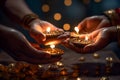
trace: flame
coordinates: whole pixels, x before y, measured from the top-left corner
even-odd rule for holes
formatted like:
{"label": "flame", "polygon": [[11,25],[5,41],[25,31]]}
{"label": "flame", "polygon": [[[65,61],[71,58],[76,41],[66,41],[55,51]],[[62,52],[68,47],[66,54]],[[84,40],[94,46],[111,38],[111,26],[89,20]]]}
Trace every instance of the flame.
{"label": "flame", "polygon": [[50,48],[54,49],[55,47],[55,45],[53,44],[49,46],[51,47]]}
{"label": "flame", "polygon": [[88,35],[85,36],[85,41],[88,41]]}
{"label": "flame", "polygon": [[79,78],[78,76],[77,80],[81,80],[80,76]]}
{"label": "flame", "polygon": [[79,31],[78,27],[76,27],[73,29],[77,32],[75,33],[79,33]]}
{"label": "flame", "polygon": [[49,33],[51,29],[50,28],[49,26],[47,29],[48,34]]}

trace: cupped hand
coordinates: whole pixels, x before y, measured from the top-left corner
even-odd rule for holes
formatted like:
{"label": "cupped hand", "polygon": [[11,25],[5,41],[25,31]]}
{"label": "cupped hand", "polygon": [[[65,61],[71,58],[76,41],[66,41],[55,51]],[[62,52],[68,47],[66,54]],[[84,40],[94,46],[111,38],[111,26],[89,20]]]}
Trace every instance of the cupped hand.
{"label": "cupped hand", "polygon": [[85,52],[94,52],[102,49],[108,45],[110,43],[117,40],[117,31],[116,27],[111,27],[107,28],[102,28],[95,31],[89,34],[89,38],[93,40],[94,43],[92,44],[86,45],[83,50]]}
{"label": "cupped hand", "polygon": [[46,39],[46,37],[44,33],[47,29],[49,27],[51,30],[52,31],[58,30],[63,31],[62,29],[56,27],[52,24],[46,21],[40,20],[41,19],[37,19],[33,21],[29,24],[30,28],[30,35],[39,43],[43,43]]}
{"label": "cupped hand", "polygon": [[22,33],[20,33],[20,32],[10,28],[4,27],[6,26],[1,26],[1,33],[0,38],[1,36],[0,43],[0,48],[1,48],[5,51],[12,57],[16,60],[20,61],[24,61],[35,64],[43,64],[55,62],[60,60],[62,58],[60,57],[54,57],[54,58],[52,57],[47,53],[40,50],[38,50],[31,45]]}
{"label": "cupped hand", "polygon": [[83,21],[78,24],[78,27],[80,31],[78,32],[82,33],[86,33],[87,32],[88,33],[93,31],[97,29],[99,29],[105,27],[110,27],[111,25],[111,24],[107,17],[103,16],[90,16],[92,17],[88,17],[83,20]]}
{"label": "cupped hand", "polygon": [[[83,47],[84,48],[78,47],[76,47],[76,45],[70,42],[69,39],[65,41],[64,41],[63,45],[64,45],[69,48],[79,53],[91,53],[102,49],[108,45],[110,43],[117,40],[117,36],[116,27],[110,27],[108,28],[103,28],[96,30],[91,33],[87,35],[91,41],[92,39],[93,41],[93,43],[91,44],[89,44]],[[85,37],[85,35],[81,35],[83,36],[79,36],[81,37]]]}

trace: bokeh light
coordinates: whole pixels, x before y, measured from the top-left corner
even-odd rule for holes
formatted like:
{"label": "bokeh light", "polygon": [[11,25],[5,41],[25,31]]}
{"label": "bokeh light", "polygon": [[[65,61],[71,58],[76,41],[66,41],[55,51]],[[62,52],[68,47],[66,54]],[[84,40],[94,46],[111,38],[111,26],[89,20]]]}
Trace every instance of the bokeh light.
{"label": "bokeh light", "polygon": [[61,20],[61,16],[62,17],[60,13],[55,13],[54,15],[54,19],[58,21]]}
{"label": "bokeh light", "polygon": [[72,0],[64,0],[65,7],[66,6],[71,6],[72,4]]}
{"label": "bokeh light", "polygon": [[50,9],[49,5],[48,4],[44,4],[42,7],[42,11],[44,12],[48,12]]}
{"label": "bokeh light", "polygon": [[63,25],[63,29],[67,31],[68,30],[70,30],[70,24],[67,23]]}

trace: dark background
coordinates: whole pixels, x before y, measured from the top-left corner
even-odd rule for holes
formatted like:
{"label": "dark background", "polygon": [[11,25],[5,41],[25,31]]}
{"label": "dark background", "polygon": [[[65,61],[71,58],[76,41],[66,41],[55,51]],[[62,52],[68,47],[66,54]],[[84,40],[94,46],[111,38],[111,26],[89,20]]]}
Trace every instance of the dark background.
{"label": "dark background", "polygon": [[[72,1],[72,4],[70,6],[66,6],[64,3],[65,0],[36,0],[32,1],[34,0],[26,0],[31,9],[40,16],[41,19],[46,20],[52,23],[58,27],[61,27],[62,28],[65,23],[66,23],[70,24],[71,28],[71,31],[75,25],[76,26],[81,20],[82,20],[86,17],[94,15],[100,15],[106,10],[112,9],[120,7],[120,0],[66,0],[67,1]],[[58,21],[54,20],[53,15],[56,13],[60,13],[62,16],[61,20]],[[44,4],[45,4],[49,5],[50,9],[48,12],[43,12],[42,9],[41,9]]]}

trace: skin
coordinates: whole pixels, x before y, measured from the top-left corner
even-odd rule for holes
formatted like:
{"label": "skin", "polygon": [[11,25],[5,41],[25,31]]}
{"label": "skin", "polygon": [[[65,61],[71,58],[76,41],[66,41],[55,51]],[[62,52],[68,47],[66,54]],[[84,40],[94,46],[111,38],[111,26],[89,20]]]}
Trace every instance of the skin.
{"label": "skin", "polygon": [[[69,48],[79,53],[84,53],[82,54],[87,53],[92,53],[96,51],[100,50],[107,46],[108,44],[112,42],[117,41],[117,31],[116,27],[110,27],[106,28],[101,28],[96,30],[89,34],[88,35],[89,39],[93,40],[94,43],[86,45],[85,47],[84,45],[84,48],[77,47],[73,44],[69,42],[69,39],[64,42],[64,45]],[[85,35],[81,35],[83,36],[79,36],[81,37],[85,37]]]}
{"label": "skin", "polygon": [[[94,42],[94,43],[90,45],[86,45],[84,48],[76,47],[75,46],[75,45],[69,42],[69,38],[63,42],[63,44],[64,46],[69,48],[79,53],[90,53],[100,50],[106,46],[111,42],[115,41],[116,40],[117,36],[116,38],[117,33],[116,31],[116,27],[112,26],[110,22],[107,17],[103,16],[90,16],[92,17],[88,17],[84,19],[84,20],[79,23],[77,27],[79,28],[79,32],[82,33],[88,33],[89,38],[93,40]],[[83,34],[81,37],[85,37]],[[111,37],[112,34],[112,39]],[[114,38],[115,40],[113,40]]]}
{"label": "skin", "polygon": [[[37,49],[32,46],[28,41],[23,34],[16,30],[10,28],[6,28],[6,26],[0,25],[1,28],[0,28],[3,33],[1,35],[1,42],[0,40],[1,45],[0,45],[3,50],[4,50],[12,57],[16,60],[24,61],[35,64],[39,64],[37,63],[43,64],[55,62],[61,59],[61,57],[53,58],[47,53],[42,51],[43,50],[37,50],[41,48],[37,47]],[[6,14],[13,20],[17,23],[19,23],[21,26],[21,28],[24,28],[29,32],[31,37],[35,39],[38,44],[42,44],[46,39],[46,37],[44,33],[43,33],[49,26],[51,29],[52,30],[58,30],[56,29],[62,30],[58,28],[52,24],[46,21],[39,19],[39,18],[32,21],[28,24],[29,28],[30,29],[27,29],[22,25],[21,21],[25,15],[31,14],[35,14],[27,5],[24,1],[25,0],[6,0],[5,4],[3,8]]]}
{"label": "skin", "polygon": [[[56,27],[50,23],[46,21],[42,21],[42,20],[37,19],[33,21],[29,24],[31,26],[30,30],[30,34],[32,38],[33,38],[39,43],[44,43],[44,42],[46,39],[46,37],[44,33],[47,29],[49,26],[51,29],[51,31],[55,31],[58,30],[63,31],[63,30]],[[44,35],[44,37],[42,36],[40,35]]]}
{"label": "skin", "polygon": [[108,27],[112,26],[110,22],[107,18],[108,17],[102,16],[90,16],[92,17],[88,17],[84,19],[84,20],[79,23],[77,27],[78,27],[80,31],[78,32],[84,33],[85,32],[89,33],[93,31],[104,27]]}
{"label": "skin", "polygon": [[[29,28],[30,29],[25,29],[29,31],[27,32],[29,32],[31,37],[35,39],[39,44],[43,43],[46,39],[46,37],[44,33],[43,33],[49,26],[51,29],[52,30],[60,30],[64,31],[62,29],[58,28],[49,22],[42,20],[38,18],[39,19],[36,19],[32,21],[28,24]],[[7,12],[8,12],[10,16],[14,17],[14,19],[20,23],[21,26],[21,21],[25,15],[32,14],[36,14],[34,12],[30,10],[26,3],[25,4],[24,0],[16,0],[18,1],[14,0],[7,0],[5,4],[6,13]],[[23,27],[24,29],[24,26]]]}
{"label": "skin", "polygon": [[[5,27],[7,26],[0,25],[0,33],[1,31],[0,38],[0,48],[1,48],[9,54],[7,55],[9,55],[15,59],[15,60],[20,61],[24,61],[34,64],[42,64],[53,63],[60,60],[61,59],[60,55],[59,57],[54,57],[54,58],[52,57],[47,53],[37,49],[32,46],[28,40],[27,40],[23,34],[16,30],[11,28]],[[38,49],[38,46],[37,47]]]}

